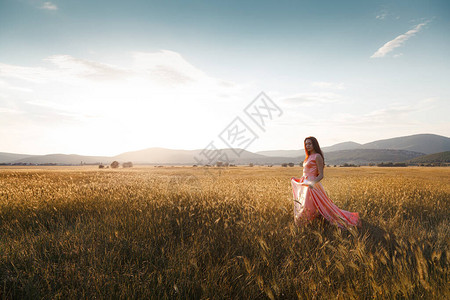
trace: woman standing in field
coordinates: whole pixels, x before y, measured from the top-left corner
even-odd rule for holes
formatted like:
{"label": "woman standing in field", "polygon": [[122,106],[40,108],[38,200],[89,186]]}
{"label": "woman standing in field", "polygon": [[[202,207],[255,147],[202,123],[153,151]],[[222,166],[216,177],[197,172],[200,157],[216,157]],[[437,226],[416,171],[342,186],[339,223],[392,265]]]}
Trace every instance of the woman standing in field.
{"label": "woman standing in field", "polygon": [[294,221],[298,226],[304,221],[311,221],[320,214],[331,223],[336,225],[342,228],[359,225],[359,214],[356,212],[349,212],[338,208],[327,195],[320,181],[323,179],[324,175],[323,171],[324,167],[324,157],[316,138],[312,137],[307,137],[304,141],[304,146],[306,157],[303,163],[303,176],[300,178],[291,177],[291,182],[294,198]]}

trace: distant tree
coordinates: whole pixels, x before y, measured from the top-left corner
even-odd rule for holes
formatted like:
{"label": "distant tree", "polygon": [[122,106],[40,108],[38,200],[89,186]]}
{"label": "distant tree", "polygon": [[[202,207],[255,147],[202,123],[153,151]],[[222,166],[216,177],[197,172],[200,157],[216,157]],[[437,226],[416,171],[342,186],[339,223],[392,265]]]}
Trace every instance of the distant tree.
{"label": "distant tree", "polygon": [[394,166],[397,167],[405,167],[408,165],[405,163],[395,163]]}
{"label": "distant tree", "polygon": [[254,165],[255,164],[251,163],[250,162],[249,167],[253,167]]}
{"label": "distant tree", "polygon": [[102,165],[101,163],[99,166],[100,169],[103,169],[104,167],[103,163]]}
{"label": "distant tree", "polygon": [[351,164],[347,163],[343,163],[345,164],[341,165],[341,167],[359,167],[359,165]]}
{"label": "distant tree", "polygon": [[110,166],[112,167],[110,168],[118,168],[119,166],[119,162],[117,161],[113,161]]}
{"label": "distant tree", "polygon": [[295,164],[291,162],[291,163],[288,164],[289,167],[294,167]]}
{"label": "distant tree", "polygon": [[222,167],[223,166],[223,162],[219,161],[217,161],[216,164],[217,167]]}
{"label": "distant tree", "polygon": [[283,167],[287,167],[289,165],[286,163],[282,163],[281,166]]}
{"label": "distant tree", "polygon": [[122,164],[122,167],[125,168],[129,168],[133,167],[133,163],[131,162],[126,162]]}

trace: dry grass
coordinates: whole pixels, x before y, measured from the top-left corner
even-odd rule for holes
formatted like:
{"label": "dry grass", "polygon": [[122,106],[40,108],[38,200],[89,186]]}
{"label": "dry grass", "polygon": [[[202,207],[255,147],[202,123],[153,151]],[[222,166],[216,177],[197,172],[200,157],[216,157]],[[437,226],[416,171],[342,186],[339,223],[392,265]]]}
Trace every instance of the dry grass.
{"label": "dry grass", "polygon": [[16,298],[154,298],[269,299],[320,298],[364,299],[371,298],[429,298],[442,299],[450,297],[448,278],[450,220],[450,168],[327,168],[323,186],[338,206],[349,211],[359,211],[364,225],[360,230],[343,231],[320,220],[300,229],[293,224],[293,206],[289,178],[302,172],[297,168],[239,167],[219,170],[211,168],[168,167],[163,168],[135,168],[131,170],[100,170],[91,168],[8,169],[0,170],[0,293],[3,299]]}

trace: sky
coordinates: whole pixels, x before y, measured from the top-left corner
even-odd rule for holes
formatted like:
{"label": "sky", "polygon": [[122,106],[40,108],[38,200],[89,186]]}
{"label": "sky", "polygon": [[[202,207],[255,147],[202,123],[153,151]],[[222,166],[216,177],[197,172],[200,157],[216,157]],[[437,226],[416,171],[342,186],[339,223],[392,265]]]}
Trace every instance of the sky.
{"label": "sky", "polygon": [[381,139],[424,133],[450,136],[450,2],[445,0],[347,1],[138,1],[0,0],[0,151],[27,154],[73,153],[85,155],[112,155],[153,147],[177,149],[203,149],[212,144],[217,148],[240,147],[250,151],[302,149],[305,136],[315,136],[323,147],[347,141],[365,143]]}

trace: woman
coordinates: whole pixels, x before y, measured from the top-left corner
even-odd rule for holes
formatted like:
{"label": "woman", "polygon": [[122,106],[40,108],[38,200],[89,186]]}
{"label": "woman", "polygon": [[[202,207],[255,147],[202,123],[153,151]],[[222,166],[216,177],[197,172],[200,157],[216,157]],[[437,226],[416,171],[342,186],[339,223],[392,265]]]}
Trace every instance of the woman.
{"label": "woman", "polygon": [[320,214],[331,223],[343,228],[349,226],[355,226],[360,224],[359,218],[359,214],[339,209],[328,197],[320,181],[324,176],[323,170],[324,168],[324,157],[316,138],[312,137],[307,137],[304,141],[304,145],[306,156],[303,166],[303,176],[300,178],[291,177],[291,181],[294,197],[294,221],[298,226],[304,221],[311,221]]}

